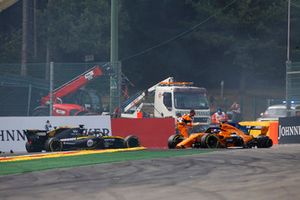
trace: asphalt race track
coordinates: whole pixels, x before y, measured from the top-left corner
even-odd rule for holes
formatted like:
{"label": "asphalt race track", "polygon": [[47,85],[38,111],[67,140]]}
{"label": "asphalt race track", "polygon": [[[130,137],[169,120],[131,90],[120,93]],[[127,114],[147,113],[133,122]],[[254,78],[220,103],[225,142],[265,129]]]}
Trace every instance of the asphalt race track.
{"label": "asphalt race track", "polygon": [[135,199],[144,200],[166,200],[187,199],[234,200],[247,199],[266,200],[270,199],[291,200],[300,199],[300,145],[281,145],[266,149],[234,149],[183,157],[133,161],[129,161],[121,163],[104,164],[66,169],[60,169],[15,175],[0,176],[0,200],[34,199],[53,200],[77,200],[88,199],[119,200],[131,200]]}

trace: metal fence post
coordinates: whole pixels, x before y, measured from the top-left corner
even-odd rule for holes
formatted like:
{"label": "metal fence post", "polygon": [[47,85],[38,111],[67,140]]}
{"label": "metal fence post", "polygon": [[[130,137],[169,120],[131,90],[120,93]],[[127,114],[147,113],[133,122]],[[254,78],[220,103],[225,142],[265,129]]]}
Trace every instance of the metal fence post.
{"label": "metal fence post", "polygon": [[50,96],[49,109],[49,116],[52,116],[53,106],[53,87],[54,71],[54,62],[50,62],[50,84],[49,82],[50,86],[49,91]]}

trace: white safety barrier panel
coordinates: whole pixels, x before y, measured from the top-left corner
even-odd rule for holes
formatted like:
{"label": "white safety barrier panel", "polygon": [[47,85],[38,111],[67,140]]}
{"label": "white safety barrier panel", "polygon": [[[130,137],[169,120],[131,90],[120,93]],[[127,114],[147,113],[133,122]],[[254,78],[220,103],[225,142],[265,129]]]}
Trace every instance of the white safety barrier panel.
{"label": "white safety barrier panel", "polygon": [[69,116],[59,117],[61,116],[53,117],[0,117],[0,152],[26,152],[25,145],[27,140],[25,135],[26,129],[36,129],[45,130],[47,120],[51,124],[52,128],[57,127],[64,126],[77,127],[80,125],[84,125],[85,128],[95,130],[99,130],[106,134],[111,135],[111,120],[110,116],[106,115],[98,115],[94,116]]}

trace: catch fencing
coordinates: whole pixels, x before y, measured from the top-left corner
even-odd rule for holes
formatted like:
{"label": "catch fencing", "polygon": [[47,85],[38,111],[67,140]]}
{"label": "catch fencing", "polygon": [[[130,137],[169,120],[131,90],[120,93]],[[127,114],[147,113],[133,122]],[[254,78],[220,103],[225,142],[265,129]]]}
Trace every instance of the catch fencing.
{"label": "catch fencing", "polygon": [[300,62],[293,62],[295,63],[291,63],[287,64],[286,85],[287,83],[286,88],[287,91],[286,96],[287,100],[292,101],[296,101],[300,102]]}
{"label": "catch fencing", "polygon": [[[31,116],[33,109],[40,105],[41,98],[49,94],[50,81],[49,83],[50,75],[50,65],[45,63],[30,63],[26,65],[26,73],[21,76],[21,64],[0,64],[0,116]],[[109,68],[108,62],[100,62],[96,63],[54,63],[53,78],[53,89],[57,88],[98,64],[103,69],[104,73],[103,75],[98,77],[87,84],[84,88],[79,90],[74,93],[67,96],[61,100],[65,103],[73,103],[85,106],[94,102],[98,102],[97,105],[88,105],[91,106],[97,106],[94,108],[101,112],[109,111],[110,93],[110,82],[111,72]]]}

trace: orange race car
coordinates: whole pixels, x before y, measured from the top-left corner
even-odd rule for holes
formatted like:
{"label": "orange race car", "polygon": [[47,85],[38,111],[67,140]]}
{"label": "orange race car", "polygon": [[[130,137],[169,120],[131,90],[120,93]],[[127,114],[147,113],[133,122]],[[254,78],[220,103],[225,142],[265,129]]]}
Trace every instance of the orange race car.
{"label": "orange race car", "polygon": [[261,148],[270,148],[273,144],[273,142],[266,134],[268,130],[268,127],[260,127],[261,133],[259,136],[255,137],[249,134],[250,130],[258,127],[250,127],[242,126],[238,124],[230,123],[222,123],[222,124],[209,127],[205,132],[195,133],[191,134],[188,138],[184,138],[181,134],[171,135],[168,140],[168,146],[170,149],[177,148],[222,148],[235,147],[250,148],[254,147]]}

